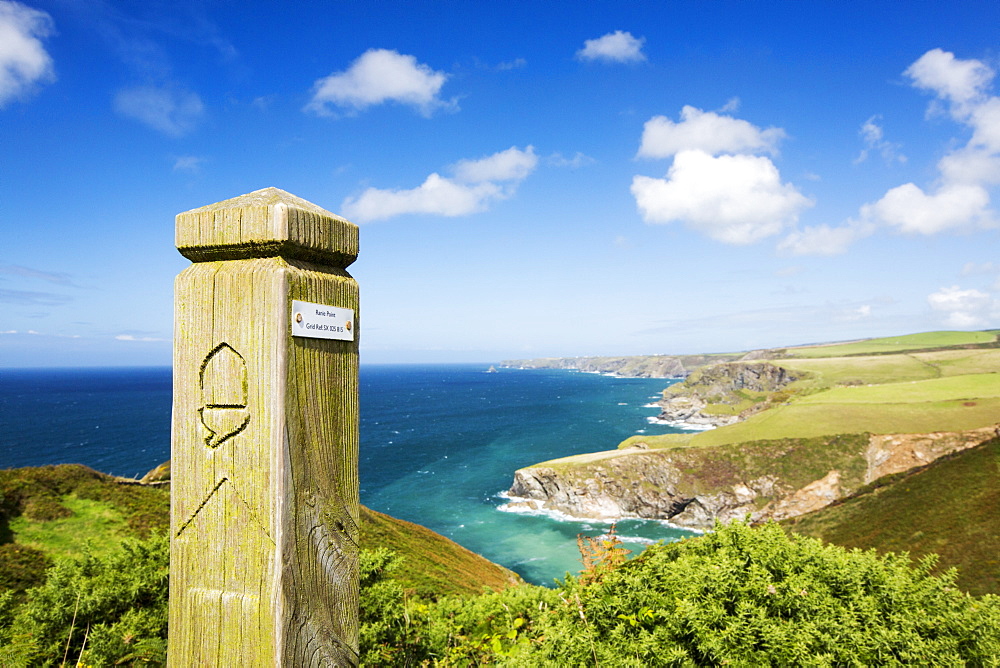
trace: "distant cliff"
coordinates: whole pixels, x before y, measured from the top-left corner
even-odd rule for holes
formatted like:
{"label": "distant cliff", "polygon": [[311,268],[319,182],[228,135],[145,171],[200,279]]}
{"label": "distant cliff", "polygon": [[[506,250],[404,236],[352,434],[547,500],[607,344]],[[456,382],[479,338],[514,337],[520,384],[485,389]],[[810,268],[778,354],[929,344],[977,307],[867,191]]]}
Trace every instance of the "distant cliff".
{"label": "distant cliff", "polygon": [[774,394],[789,384],[803,377],[803,373],[796,373],[770,363],[758,361],[748,362],[741,361],[707,366],[695,371],[683,382],[667,388],[661,401],[662,411],[658,417],[663,423],[686,428],[698,428],[717,427],[735,423],[769,406],[776,398],[780,401],[786,397]]}
{"label": "distant cliff", "polygon": [[668,378],[684,378],[700,367],[741,358],[744,354],[721,354],[717,355],[682,355],[678,356],[658,355],[610,357],[579,357],[506,360],[501,363],[503,367],[516,368],[547,369],[564,369],[585,372],[610,374],[627,377]]}

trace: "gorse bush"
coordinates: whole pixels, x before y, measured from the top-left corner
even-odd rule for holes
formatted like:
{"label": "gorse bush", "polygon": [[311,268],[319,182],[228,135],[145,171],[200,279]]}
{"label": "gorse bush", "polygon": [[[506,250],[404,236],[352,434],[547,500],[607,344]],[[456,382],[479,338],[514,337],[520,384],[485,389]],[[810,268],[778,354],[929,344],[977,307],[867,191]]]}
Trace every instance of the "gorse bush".
{"label": "gorse bush", "polygon": [[776,524],[753,528],[736,521],[698,539],[654,547],[589,586],[569,577],[559,591],[565,602],[546,618],[536,634],[545,636],[545,643],[528,644],[523,658],[573,665],[824,665],[955,664],[992,665],[1000,661],[1000,600],[995,597],[973,598],[953,588],[954,573],[939,578],[928,575],[930,559],[913,569],[907,557],[846,550],[810,539],[787,536]]}
{"label": "gorse bush", "polygon": [[[392,574],[400,569],[400,559],[387,549],[361,551],[361,659],[369,666],[700,666],[704,665],[773,666],[953,665],[1000,666],[1000,597],[972,597],[954,587],[954,573],[930,576],[931,558],[913,566],[906,555],[885,555],[825,545],[814,539],[788,535],[775,525],[755,527],[735,521],[701,537],[649,548],[633,560],[621,561],[613,535],[599,544],[591,542],[591,567],[580,577],[569,576],[554,589],[525,585],[474,596],[444,596],[435,601],[408,595]],[[162,664],[165,656],[167,608],[167,539],[156,535],[145,542],[129,542],[122,553],[100,559],[58,560],[42,586],[28,591],[24,604],[0,596],[0,666],[49,666],[78,661],[94,666]]]}
{"label": "gorse bush", "polygon": [[444,600],[428,607],[420,633],[428,655],[441,665],[579,666],[798,665],[1000,665],[1000,597],[971,597],[955,589],[953,572],[941,577],[930,576],[931,559],[913,567],[905,555],[878,556],[875,552],[849,551],[808,538],[789,536],[774,524],[756,528],[734,521],[703,537],[652,547],[636,558],[596,578],[568,578],[556,590],[521,587],[464,601]]}
{"label": "gorse bush", "polygon": [[[359,641],[362,664],[371,666],[394,665],[407,665],[427,657],[418,635],[410,633],[410,617],[405,605],[406,591],[392,576],[402,566],[402,558],[384,547],[373,550],[361,550],[359,568],[360,578],[360,620]],[[423,614],[427,608],[414,600],[409,606]]]}
{"label": "gorse bush", "polygon": [[165,663],[166,648],[169,542],[165,535],[157,534],[145,540],[126,540],[121,551],[99,559],[85,552],[82,557],[57,559],[42,585],[27,591],[23,603],[18,604],[11,593],[0,594],[0,666],[49,666],[79,663],[90,666],[144,665]]}

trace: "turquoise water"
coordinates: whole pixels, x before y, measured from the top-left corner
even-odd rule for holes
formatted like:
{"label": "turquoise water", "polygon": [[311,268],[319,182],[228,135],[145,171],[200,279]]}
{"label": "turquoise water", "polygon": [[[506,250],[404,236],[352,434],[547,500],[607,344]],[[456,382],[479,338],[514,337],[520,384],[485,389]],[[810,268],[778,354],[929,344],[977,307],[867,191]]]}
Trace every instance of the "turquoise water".
{"label": "turquoise water", "polygon": [[[638,432],[670,433],[669,427],[651,425],[645,420],[659,412],[648,406],[670,381],[617,378],[555,370],[501,370],[494,374],[485,373],[485,366],[365,367],[362,376],[362,439],[360,468],[363,502],[376,510],[422,524],[515,571],[532,582],[546,584],[580,568],[576,537],[581,531],[595,536],[607,530],[607,525],[560,521],[548,517],[499,512],[503,499],[497,495],[510,487],[515,469],[557,457],[591,451],[613,449],[620,441]],[[673,539],[690,534],[657,522],[629,521],[618,523],[619,535],[635,538],[626,546],[638,552],[648,541]]]}
{"label": "turquoise water", "polygon": [[[575,536],[582,531],[595,536],[607,530],[607,525],[560,521],[547,517],[500,512],[500,493],[510,486],[515,469],[545,460],[582,452],[614,448],[621,440],[635,433],[670,433],[672,428],[648,424],[647,419],[658,412],[648,405],[670,381],[617,378],[555,370],[513,370],[485,373],[487,365],[361,366],[361,501],[370,507],[428,527],[517,572],[530,581],[546,585],[580,568]],[[169,458],[171,381],[170,368],[137,369],[0,370],[0,468],[74,462],[117,475],[138,476]],[[654,522],[628,521],[619,523],[619,535],[632,538],[627,547],[636,551],[652,540],[673,540],[689,533]]]}

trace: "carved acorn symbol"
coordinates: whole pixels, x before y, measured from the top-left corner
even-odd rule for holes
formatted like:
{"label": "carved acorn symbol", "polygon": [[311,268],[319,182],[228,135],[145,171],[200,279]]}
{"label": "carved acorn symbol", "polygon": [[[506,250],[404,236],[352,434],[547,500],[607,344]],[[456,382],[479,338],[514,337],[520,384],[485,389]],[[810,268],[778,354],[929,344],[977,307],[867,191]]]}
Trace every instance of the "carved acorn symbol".
{"label": "carved acorn symbol", "polygon": [[210,352],[202,364],[200,376],[202,399],[202,406],[199,410],[202,425],[209,431],[204,440],[207,446],[214,449],[243,430],[249,422],[250,414],[247,408],[247,370],[244,358],[227,343],[222,343]]}

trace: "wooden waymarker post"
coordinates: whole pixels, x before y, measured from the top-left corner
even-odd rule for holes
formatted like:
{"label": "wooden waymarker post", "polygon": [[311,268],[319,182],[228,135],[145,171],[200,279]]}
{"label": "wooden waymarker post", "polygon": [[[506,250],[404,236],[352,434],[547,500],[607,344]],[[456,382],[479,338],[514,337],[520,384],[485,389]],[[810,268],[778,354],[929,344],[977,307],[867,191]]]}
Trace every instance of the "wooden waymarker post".
{"label": "wooden waymarker post", "polygon": [[170,608],[168,664],[176,668],[199,666],[352,666],[358,663],[358,476],[358,286],[345,269],[358,255],[358,227],[280,189],[268,188],[176,216],[176,244],[182,254],[194,262],[176,277],[173,382]]}

